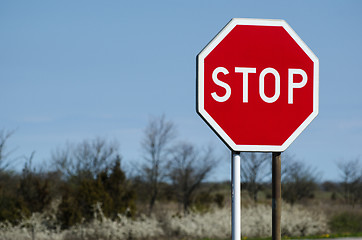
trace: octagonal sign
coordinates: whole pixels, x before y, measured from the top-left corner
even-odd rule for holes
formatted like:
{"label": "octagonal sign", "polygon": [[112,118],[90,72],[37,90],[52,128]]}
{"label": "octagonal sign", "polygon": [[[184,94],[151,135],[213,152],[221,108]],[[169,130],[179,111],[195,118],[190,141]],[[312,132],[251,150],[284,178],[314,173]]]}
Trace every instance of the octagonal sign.
{"label": "octagonal sign", "polygon": [[247,151],[280,152],[285,150],[318,114],[319,70],[319,61],[315,55],[284,20],[240,19],[232,19],[208,45],[197,55],[197,112],[233,151]]}

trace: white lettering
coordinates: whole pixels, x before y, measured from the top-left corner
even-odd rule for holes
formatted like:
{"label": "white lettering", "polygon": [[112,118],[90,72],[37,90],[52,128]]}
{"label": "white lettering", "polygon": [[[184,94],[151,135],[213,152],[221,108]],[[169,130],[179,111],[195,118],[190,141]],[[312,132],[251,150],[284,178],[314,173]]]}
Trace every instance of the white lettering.
{"label": "white lettering", "polygon": [[248,102],[248,74],[251,73],[256,73],[256,68],[237,67],[235,67],[235,68],[235,72],[238,73],[243,73],[243,102],[246,103]]}
{"label": "white lettering", "polygon": [[[280,76],[278,72],[275,69],[271,68],[265,68],[261,73],[259,77],[259,92],[261,99],[268,103],[272,103],[276,101],[279,98],[280,94]],[[270,74],[269,73],[273,74],[275,78],[275,92],[274,96],[270,97],[266,97],[264,89],[265,79],[266,74]]]}
{"label": "white lettering", "polygon": [[[259,94],[262,100],[267,103],[272,103],[278,100],[280,96],[280,76],[277,70],[273,68],[269,67],[264,69],[260,74],[259,79]],[[303,88],[306,84],[308,80],[307,75],[305,71],[301,69],[288,68],[288,104],[293,104],[293,93],[294,89]],[[219,96],[216,92],[211,93],[211,96],[218,102],[225,102],[230,98],[231,94],[231,87],[226,83],[218,79],[218,74],[222,73],[225,75],[229,74],[229,72],[226,68],[222,67],[217,67],[212,74],[212,79],[215,84],[225,89],[225,93],[223,96]],[[243,91],[242,90],[243,98],[243,103],[248,103],[248,91],[249,73],[256,73],[256,68],[242,67],[235,67],[235,73],[242,73],[242,77],[243,85],[242,83]],[[265,91],[265,77],[267,74],[271,74],[274,76],[275,86],[275,94],[271,97],[266,96]],[[294,82],[295,75],[300,75],[303,79],[299,82]]]}
{"label": "white lettering", "polygon": [[219,86],[224,88],[226,91],[225,95],[220,97],[221,96],[218,96],[216,92],[211,93],[212,97],[218,102],[224,102],[228,100],[231,95],[231,90],[230,86],[226,83],[221,81],[217,78],[217,76],[219,73],[223,73],[225,75],[229,73],[227,69],[223,67],[219,67],[215,69],[212,74],[212,78],[215,84]]}
{"label": "white lettering", "polygon": [[[293,89],[296,88],[301,88],[305,86],[308,80],[307,75],[305,71],[301,69],[288,69],[288,104],[293,104]],[[294,83],[294,75],[295,75],[298,74],[302,76],[302,81],[298,83]]]}

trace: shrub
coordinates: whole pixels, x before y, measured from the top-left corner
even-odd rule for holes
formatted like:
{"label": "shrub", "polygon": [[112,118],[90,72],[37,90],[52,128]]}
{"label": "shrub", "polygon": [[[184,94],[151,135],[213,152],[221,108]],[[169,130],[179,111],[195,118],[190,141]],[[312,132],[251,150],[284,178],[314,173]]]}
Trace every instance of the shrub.
{"label": "shrub", "polygon": [[224,206],[225,198],[223,194],[219,193],[217,193],[214,197],[214,201],[220,209],[221,208]]}
{"label": "shrub", "polygon": [[217,209],[214,211],[207,212],[203,214],[196,213],[194,212],[184,216],[168,214],[165,220],[164,220],[166,224],[164,226],[165,232],[169,238],[176,236],[181,237],[186,237],[187,239],[207,237],[216,238],[229,238],[231,231],[231,222],[230,209],[225,208],[223,209]]}
{"label": "shrub", "polygon": [[195,197],[194,201],[192,205],[192,210],[195,210],[201,212],[206,212],[210,210],[211,205],[213,201],[213,197],[212,196],[209,192],[204,191],[200,191],[202,192],[197,193]]}
{"label": "shrub", "polygon": [[[170,235],[176,235],[188,237],[196,237],[200,238],[204,237],[215,238],[229,238],[231,227],[231,213],[230,209],[224,208],[202,214],[193,213],[185,216],[168,216],[166,232]],[[283,204],[282,209],[282,214],[281,231],[284,236],[296,236],[316,235],[328,232],[327,221],[323,213],[313,211],[309,211],[298,205],[292,206],[288,204]],[[266,237],[271,236],[272,226],[272,210],[270,206],[258,204],[242,208],[241,219],[241,230],[243,236],[252,237]]]}
{"label": "shrub", "polygon": [[299,205],[295,205],[283,204],[282,209],[282,224],[281,231],[282,235],[287,236],[303,236],[318,235],[327,233],[329,230],[327,223],[327,218],[322,212],[313,210],[308,210]]}
{"label": "shrub", "polygon": [[28,213],[22,201],[20,201],[17,197],[6,194],[1,194],[0,197],[0,222],[4,222],[7,221],[13,224],[14,224],[18,223],[21,219],[22,215],[24,212]]}
{"label": "shrub", "polygon": [[[282,204],[281,223],[281,234],[284,236],[294,236],[294,237],[310,235],[315,235],[327,232],[328,228],[324,214],[317,212],[309,211],[300,206],[296,205],[292,206],[287,203]],[[256,206],[252,206],[242,210],[242,232],[243,236],[254,237],[262,237],[271,236],[272,232],[272,208],[266,205],[258,205]]]}
{"label": "shrub", "polygon": [[136,219],[131,219],[123,215],[118,214],[118,219],[112,220],[104,215],[101,207],[98,202],[94,207],[95,211],[93,220],[85,224],[77,225],[68,230],[64,231],[64,239],[80,240],[83,239],[93,240],[100,239],[106,240],[111,239],[117,240],[136,239],[145,239],[156,238],[164,235],[162,228],[160,227],[160,223],[153,217],[146,217],[143,215]]}
{"label": "shrub", "polygon": [[95,179],[91,178],[86,178],[79,180],[81,181],[72,187],[68,182],[64,187],[64,192],[59,209],[58,217],[61,222],[63,229],[74,225],[81,222],[84,219],[88,221],[92,220],[93,214],[93,206],[97,203],[101,203],[102,211],[105,216],[114,219],[116,218],[118,213],[126,213],[130,216],[134,215],[135,207],[134,201],[135,199],[135,192],[129,187],[124,173],[120,168],[120,162],[116,161],[109,174],[107,170],[100,172]]}
{"label": "shrub", "polygon": [[55,200],[47,210],[40,213],[33,213],[28,217],[24,217],[18,224],[14,225],[8,222],[4,222],[0,224],[0,240],[31,240],[35,239],[40,240],[46,240],[51,239],[56,240],[60,240],[64,239],[63,234],[60,229],[56,224],[56,219],[55,212],[58,204]]}
{"label": "shrub", "polygon": [[49,190],[52,186],[49,184],[49,180],[42,174],[32,169],[30,159],[30,164],[26,163],[24,167],[21,175],[8,171],[0,171],[0,222],[8,221],[13,224],[18,223],[21,221],[23,215],[30,216],[34,212],[40,212],[50,204],[51,198]]}
{"label": "shrub", "polygon": [[342,232],[351,232],[353,233],[362,232],[362,215],[356,212],[350,212],[346,211],[336,215],[332,217],[328,223],[333,232],[337,232],[341,233]]}

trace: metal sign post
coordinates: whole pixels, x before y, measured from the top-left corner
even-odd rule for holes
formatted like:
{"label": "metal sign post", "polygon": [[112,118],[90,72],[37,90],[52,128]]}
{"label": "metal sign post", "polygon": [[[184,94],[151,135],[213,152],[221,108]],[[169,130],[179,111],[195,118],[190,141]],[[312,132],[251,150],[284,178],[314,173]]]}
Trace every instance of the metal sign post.
{"label": "metal sign post", "polygon": [[232,240],[240,240],[241,238],[241,198],[240,177],[240,152],[234,152],[233,150],[232,155],[232,160],[231,158],[232,164]]}

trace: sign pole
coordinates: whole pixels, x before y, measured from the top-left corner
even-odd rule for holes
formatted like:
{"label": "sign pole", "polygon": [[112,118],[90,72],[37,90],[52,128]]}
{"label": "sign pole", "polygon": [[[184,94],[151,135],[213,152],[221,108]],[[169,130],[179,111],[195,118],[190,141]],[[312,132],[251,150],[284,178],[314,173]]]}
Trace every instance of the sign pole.
{"label": "sign pole", "polygon": [[240,240],[241,238],[241,198],[240,177],[240,152],[236,152],[232,151],[232,205],[232,240]]}
{"label": "sign pole", "polygon": [[272,240],[280,240],[281,238],[281,153],[279,152],[273,152],[272,155]]}

